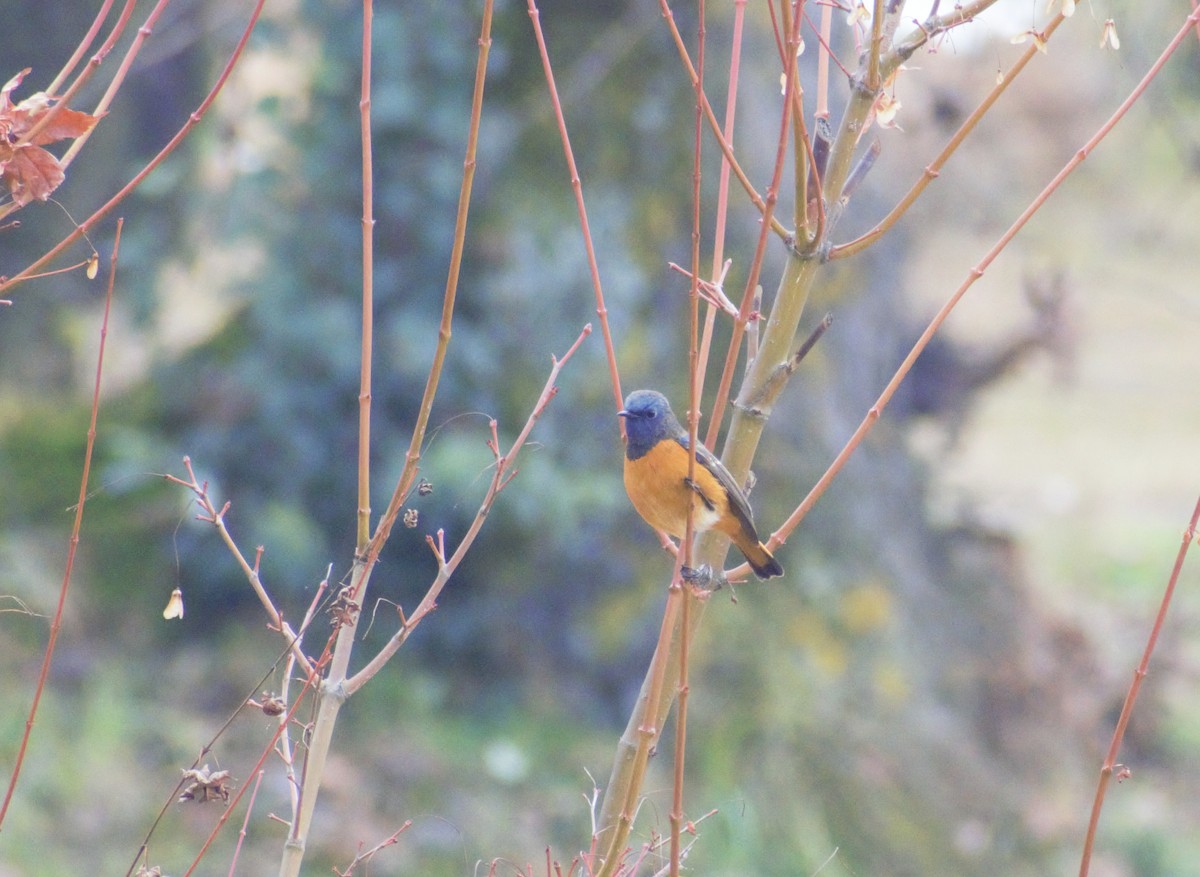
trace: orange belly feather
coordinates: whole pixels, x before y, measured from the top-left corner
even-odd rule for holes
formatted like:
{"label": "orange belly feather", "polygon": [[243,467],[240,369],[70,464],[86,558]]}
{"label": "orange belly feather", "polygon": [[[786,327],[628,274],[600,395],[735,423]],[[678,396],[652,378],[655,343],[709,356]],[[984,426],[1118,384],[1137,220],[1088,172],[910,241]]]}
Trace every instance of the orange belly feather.
{"label": "orange belly feather", "polygon": [[693,529],[698,532],[714,528],[733,535],[738,528],[729,511],[725,493],[716,478],[697,460],[693,477],[699,492],[685,483],[688,452],[677,441],[665,440],[634,461],[626,458],[624,465],[624,482],[631,501],[637,511],[652,526],[678,538],[684,535],[688,503],[693,507]]}

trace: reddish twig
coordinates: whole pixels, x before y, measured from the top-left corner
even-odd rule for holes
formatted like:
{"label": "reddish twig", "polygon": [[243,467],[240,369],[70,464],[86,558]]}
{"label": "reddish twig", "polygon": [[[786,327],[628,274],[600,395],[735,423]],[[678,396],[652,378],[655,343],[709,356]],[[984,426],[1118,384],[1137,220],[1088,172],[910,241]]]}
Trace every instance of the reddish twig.
{"label": "reddish twig", "polygon": [[306,673],[312,671],[311,664],[300,648],[300,637],[289,625],[275,606],[262,581],[258,569],[262,548],[258,549],[254,564],[247,561],[225,524],[225,517],[231,505],[228,501],[218,510],[208,491],[208,483],[199,481],[196,476],[190,458],[185,456],[183,462],[188,476],[186,480],[169,474],[165,476],[168,481],[190,490],[195,496],[201,511],[197,519],[213,525],[227,549],[235,559],[269,617],[271,629],[278,631],[289,644],[289,648],[299,664]]}
{"label": "reddish twig", "polygon": [[256,773],[253,787],[235,847],[228,872],[228,877],[232,877],[236,872],[236,864],[248,831],[248,827],[255,800],[265,774],[265,769],[259,769]]}
{"label": "reddish twig", "polygon": [[[1038,47],[1031,45],[955,132],[940,153],[923,171],[921,176],[888,214],[873,228],[854,240],[831,248],[829,254],[829,260],[845,258],[856,254],[874,243],[886,233],[912,205],[932,182],[938,178],[941,170],[1003,93],[1038,53]],[[1043,38],[1047,40],[1065,19],[1060,13],[1047,26],[1043,32]]]}
{"label": "reddish twig", "polygon": [[[743,187],[754,206],[764,215],[764,220],[781,239],[790,239],[790,234],[774,216],[767,214],[765,200],[759,196],[752,183],[734,156],[732,144],[727,140],[706,96],[701,92],[705,117],[725,159]],[[676,45],[677,50],[695,88],[697,81],[697,74],[681,35],[675,23],[673,14],[666,0],[659,0],[661,10]]]}
{"label": "reddish twig", "polygon": [[360,553],[365,549],[370,537],[370,425],[372,382],[373,319],[373,233],[375,222],[373,214],[373,161],[371,127],[371,97],[373,6],[372,0],[364,0],[360,94],[360,115],[362,210],[361,268],[362,272],[359,411],[358,428],[356,550]]}
{"label": "reddish twig", "polygon": [[90,416],[77,503],[68,544],[67,556],[57,604],[49,629],[49,635],[25,725],[3,801],[0,805],[0,826],[2,826],[17,785],[41,700],[46,684],[63,618],[63,614],[72,578],[74,562],[79,544],[83,516],[87,498],[91,464],[95,445],[104,357],[118,260],[123,220],[118,220],[109,270],[97,357]]}
{"label": "reddish twig", "polygon": [[496,497],[507,485],[515,474],[514,464],[517,456],[524,446],[533,427],[557,392],[556,380],[561,370],[578,349],[591,330],[590,323],[583,330],[574,343],[561,358],[554,358],[549,377],[523,428],[505,454],[500,454],[495,431],[495,421],[490,421],[494,436],[488,443],[495,456],[495,464],[491,482],[474,519],[453,553],[447,557],[443,540],[435,544],[433,549],[438,557],[438,569],[433,582],[418,605],[401,623],[401,627],[381,650],[355,675],[345,680],[343,687],[343,697],[349,697],[374,676],[401,647],[415,628],[435,608],[441,592],[475,540],[489,513]]}
{"label": "reddish twig", "polygon": [[814,26],[814,31],[817,35],[820,47],[818,54],[817,92],[815,117],[819,119],[827,119],[829,114],[828,86],[829,78],[829,64],[831,59],[835,61],[842,70],[844,74],[849,75],[839,60],[833,53],[829,43],[833,8],[831,3],[823,3],[822,8],[819,28]]}
{"label": "reddish twig", "polygon": [[406,820],[398,830],[368,850],[358,853],[347,868],[343,872],[334,868],[334,873],[341,877],[351,877],[355,868],[360,864],[367,862],[383,849],[398,843],[399,835],[412,826],[412,820]]}
{"label": "reddish twig", "polygon": [[[723,304],[707,308],[699,350],[697,382],[700,387],[704,386],[716,320],[716,306],[736,312],[723,293],[723,283],[731,262],[724,258],[725,237],[728,212],[731,164],[723,152],[719,176],[713,240],[712,276],[716,285],[718,276]],[[733,142],[743,35],[745,7],[748,0],[734,0],[734,8],[724,124],[722,128],[722,139],[727,143]],[[704,89],[699,87],[698,92],[703,102]],[[701,281],[701,295],[706,285]]]}
{"label": "reddish twig", "polygon": [[386,510],[377,526],[363,555],[368,566],[373,564],[386,541],[405,501],[416,480],[423,443],[449,345],[465,243],[466,230],[473,184],[488,58],[490,49],[493,8],[493,0],[485,0],[480,32],[471,111],[450,261],[444,293],[438,341],[418,412],[404,466]]}
{"label": "reddish twig", "polygon": [[767,544],[772,547],[782,544],[821,496],[874,425],[917,359],[959,301],[1041,207],[1131,108],[1200,19],[1200,10],[1194,10],[1142,79],[1102,126],[1075,154],[1025,209],[969,273],[967,278],[938,311],[848,441],[810,492],[774,534]]}
{"label": "reddish twig", "polygon": [[[191,770],[197,768],[213,749],[219,740],[242,712],[244,708],[253,702],[254,693],[260,690],[286,654],[286,649],[251,689],[250,695],[243,699],[204,745],[190,766]],[[124,877],[130,877],[146,853],[151,839],[168,811],[178,800],[178,796],[186,781],[187,770],[169,794],[146,833]],[[315,663],[315,674],[307,677],[304,688],[291,706],[282,717],[285,721],[290,721],[306,694],[319,680],[319,674],[327,660],[327,653]],[[275,735],[267,747],[268,753],[279,735]],[[260,758],[259,767],[263,764]]]}
{"label": "reddish twig", "polygon": [[[124,82],[135,59],[140,52],[145,42],[152,34],[155,26],[170,0],[158,0],[143,23],[137,30],[117,69],[92,113],[98,117],[105,114]],[[93,64],[84,70],[68,91],[72,95],[91,74],[114,44],[124,26],[123,22],[118,22],[118,26],[99,54],[93,58]],[[95,129],[94,126],[72,142],[60,161],[63,167],[68,166],[83,147]]]}
{"label": "reddish twig", "polygon": [[[702,140],[704,128],[704,84],[706,49],[705,0],[698,0],[697,66],[693,156],[691,281],[689,291],[689,370],[688,453],[687,476],[690,484],[696,477],[696,454],[703,387],[701,380],[702,365],[699,354],[699,285],[701,224]],[[676,692],[676,711],[672,803],[668,816],[670,841],[669,862],[670,877],[680,877],[680,834],[683,817],[683,792],[686,755],[686,731],[688,696],[688,666],[690,655],[692,589],[682,587],[680,570],[684,566],[693,567],[694,504],[687,502],[681,556],[671,582],[668,600],[679,603],[679,631],[671,631],[668,636],[678,635],[680,652]],[[659,643],[658,651],[665,653],[670,649],[670,641]]]}
{"label": "reddish twig", "polygon": [[36,275],[45,265],[55,259],[106,216],[145,180],[147,176],[171,154],[201,119],[223,87],[241,55],[256,24],[265,0],[257,0],[248,22],[237,45],[207,96],[172,138],[147,164],[143,169],[104,204],[82,222],[56,245],[16,275],[0,283],[0,291],[8,290]]}
{"label": "reddish twig", "polygon": [[[74,52],[45,90],[47,94],[53,97],[57,95],[64,82],[71,76],[75,69],[94,41],[110,11],[114,0],[105,0],[97,12],[89,29],[81,39]],[[122,15],[117,27],[121,27],[121,19],[127,20],[132,13],[136,0],[127,0]]]}
{"label": "reddish twig", "polygon": [[[443,299],[438,338],[403,467],[387,507],[369,540],[359,549],[344,593],[344,607],[331,643],[332,655],[307,747],[299,801],[290,829],[280,868],[280,875],[299,874],[334,731],[341,705],[352,692],[347,676],[363,597],[380,553],[416,481],[427,427],[447,355],[457,297],[475,169],[493,14],[493,0],[485,0],[481,23],[472,104],[452,248]],[[364,0],[364,30],[368,31],[371,0]],[[355,678],[366,680],[361,670]]]}
{"label": "reddish twig", "polygon": [[[715,449],[717,436],[736,370],[736,364],[744,333],[755,307],[755,297],[769,239],[768,224],[764,221],[760,227],[758,239],[743,293],[738,316],[734,323],[715,399],[705,445]],[[792,51],[787,53],[787,63],[785,67],[785,93],[781,113],[774,168],[771,182],[767,189],[765,218],[773,215],[787,159],[788,135],[794,105],[790,97],[798,85],[798,79],[795,74],[796,54]],[[795,46],[799,38],[800,16],[795,16],[791,22],[791,29],[787,35],[788,45]]]}
{"label": "reddish twig", "polygon": [[[111,0],[107,0],[73,54],[61,71],[45,90],[46,94],[55,99],[55,103],[13,146],[20,146],[34,142],[64,108],[68,107],[76,94],[99,67],[115,45],[132,15],[137,0],[127,0],[122,12],[108,37],[86,66],[62,95],[56,94],[60,85],[75,67],[101,27],[111,5]],[[107,94],[114,94],[122,81],[129,66],[141,47],[143,39],[139,30],[139,36],[127,51],[124,61],[110,83]],[[61,167],[66,168],[91,134],[90,129],[81,135],[59,161]],[[19,207],[14,201],[0,207],[0,217],[6,215]],[[159,9],[151,12],[151,19],[157,19]],[[104,111],[102,107],[92,114],[98,116]]]}
{"label": "reddish twig", "polygon": [[1119,767],[1116,759],[1142,683],[1148,673],[1150,659],[1164,624],[1187,553],[1197,534],[1197,527],[1200,522],[1200,500],[1198,500],[1182,540],[1140,662],[1134,674],[1113,733],[1109,749],[1102,766],[1084,843],[1079,873],[1080,877],[1087,877],[1100,816],[1107,789],[1115,769]]}
{"label": "reddish twig", "polygon": [[[623,399],[615,351],[602,286],[583,194],[581,179],[576,165],[548,51],[540,21],[540,15],[535,0],[528,0],[528,12],[533,28],[568,169],[570,181],[575,198],[596,305],[596,312],[598,317],[610,374],[610,379],[616,410],[621,408]],[[623,433],[624,425],[622,420],[621,427]]]}
{"label": "reddish twig", "polygon": [[[243,785],[233,794],[191,863],[181,877],[190,877],[195,871],[246,792],[249,786]],[[258,760],[252,767],[251,772],[255,774],[261,773],[266,760],[275,750],[276,744],[283,732],[286,722],[281,722],[259,756]],[[304,688],[288,711],[287,715],[289,722],[303,702],[305,693],[313,688],[320,680],[315,670],[306,679]],[[323,662],[318,662],[318,667]]]}

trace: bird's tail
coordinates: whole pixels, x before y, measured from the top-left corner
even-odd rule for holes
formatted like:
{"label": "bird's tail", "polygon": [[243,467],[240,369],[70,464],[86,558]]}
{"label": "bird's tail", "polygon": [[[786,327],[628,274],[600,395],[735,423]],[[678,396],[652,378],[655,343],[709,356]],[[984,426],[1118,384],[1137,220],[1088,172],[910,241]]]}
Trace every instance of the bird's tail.
{"label": "bird's tail", "polygon": [[784,569],[768,550],[763,543],[750,539],[736,541],[737,546],[743,554],[758,578],[765,579],[783,575]]}

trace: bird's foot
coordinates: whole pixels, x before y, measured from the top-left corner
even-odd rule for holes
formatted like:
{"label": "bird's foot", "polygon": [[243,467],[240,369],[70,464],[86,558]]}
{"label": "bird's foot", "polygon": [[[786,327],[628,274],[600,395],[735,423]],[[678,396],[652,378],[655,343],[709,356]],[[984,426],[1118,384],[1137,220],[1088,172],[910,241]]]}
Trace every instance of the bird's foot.
{"label": "bird's foot", "polygon": [[691,589],[695,596],[706,596],[720,589],[725,582],[723,575],[715,574],[711,566],[704,564],[698,568],[693,568],[685,566],[681,568],[681,578]]}

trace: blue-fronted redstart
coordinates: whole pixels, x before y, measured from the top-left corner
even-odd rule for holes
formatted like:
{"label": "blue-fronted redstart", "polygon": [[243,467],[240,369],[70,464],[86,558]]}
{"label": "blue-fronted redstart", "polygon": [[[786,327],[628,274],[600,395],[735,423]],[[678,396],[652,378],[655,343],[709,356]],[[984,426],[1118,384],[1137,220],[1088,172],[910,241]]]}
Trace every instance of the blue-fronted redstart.
{"label": "blue-fronted redstart", "polygon": [[783,569],[760,540],[754,526],[751,509],[743,491],[723,464],[698,441],[696,449],[696,465],[693,479],[688,478],[688,435],[674,415],[666,398],[656,391],[638,390],[628,396],[620,416],[625,418],[627,438],[624,479],[627,492],[636,510],[653,527],[678,538],[684,536],[688,504],[693,507],[693,529],[697,532],[714,529],[728,536],[746,558],[757,576],[766,579],[783,574]]}

